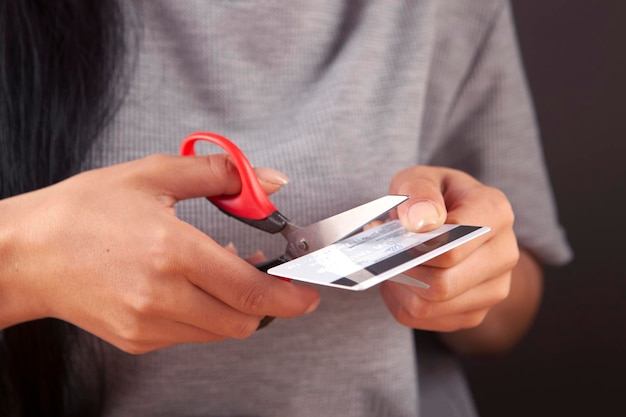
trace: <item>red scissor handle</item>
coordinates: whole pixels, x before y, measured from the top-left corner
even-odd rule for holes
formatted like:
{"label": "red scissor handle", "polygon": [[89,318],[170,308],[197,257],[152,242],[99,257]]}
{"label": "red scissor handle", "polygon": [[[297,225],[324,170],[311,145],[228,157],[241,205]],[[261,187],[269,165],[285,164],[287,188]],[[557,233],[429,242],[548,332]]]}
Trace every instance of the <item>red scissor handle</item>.
{"label": "red scissor handle", "polygon": [[272,233],[276,233],[283,229],[287,223],[287,219],[279,213],[262,188],[250,163],[242,151],[226,137],[210,132],[197,132],[191,134],[184,139],[180,148],[180,154],[184,156],[191,156],[196,155],[194,146],[197,141],[206,141],[217,145],[226,151],[234,163],[239,173],[241,182],[241,190],[239,194],[207,197],[210,201],[226,213],[244,222],[262,230]]}

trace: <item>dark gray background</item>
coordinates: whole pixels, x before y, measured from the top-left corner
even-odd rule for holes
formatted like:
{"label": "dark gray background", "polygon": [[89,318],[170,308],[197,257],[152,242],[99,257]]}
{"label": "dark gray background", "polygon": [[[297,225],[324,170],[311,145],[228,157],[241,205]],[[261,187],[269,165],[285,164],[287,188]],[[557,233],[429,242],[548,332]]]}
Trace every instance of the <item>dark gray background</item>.
{"label": "dark gray background", "polygon": [[500,359],[467,361],[465,365],[482,417],[626,415],[626,236],[624,201],[626,188],[626,111],[624,103],[626,92],[626,0],[513,0],[522,51],[544,141],[544,146],[562,221],[575,251],[575,260],[565,267],[547,270],[545,300],[533,330],[512,353]]}

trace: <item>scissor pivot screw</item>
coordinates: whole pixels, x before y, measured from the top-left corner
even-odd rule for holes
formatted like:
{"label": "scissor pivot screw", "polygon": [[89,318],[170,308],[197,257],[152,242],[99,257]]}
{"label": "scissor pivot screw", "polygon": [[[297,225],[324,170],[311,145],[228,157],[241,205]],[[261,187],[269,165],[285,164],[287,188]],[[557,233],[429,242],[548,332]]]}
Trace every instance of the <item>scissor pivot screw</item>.
{"label": "scissor pivot screw", "polygon": [[307,240],[301,239],[298,243],[298,248],[303,251],[308,250],[308,245],[306,241]]}

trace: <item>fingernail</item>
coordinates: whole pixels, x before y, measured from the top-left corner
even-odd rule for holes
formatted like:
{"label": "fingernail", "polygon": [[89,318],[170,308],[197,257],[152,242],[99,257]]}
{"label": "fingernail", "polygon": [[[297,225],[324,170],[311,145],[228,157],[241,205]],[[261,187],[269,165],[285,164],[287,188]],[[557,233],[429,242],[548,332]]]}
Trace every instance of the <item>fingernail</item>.
{"label": "fingernail", "polygon": [[228,242],[228,244],[224,246],[224,250],[225,249],[230,252],[236,255],[238,254],[237,248],[235,246],[233,242]]}
{"label": "fingernail", "polygon": [[318,307],[320,303],[320,299],[318,298],[315,302],[310,305],[305,312],[305,314],[308,314],[312,312]]}
{"label": "fingernail", "polygon": [[273,169],[264,167],[256,167],[255,171],[259,180],[265,181],[274,184],[283,186],[289,182],[289,178],[283,173]]}
{"label": "fingernail", "polygon": [[424,226],[436,224],[438,222],[439,214],[435,205],[428,201],[422,201],[412,205],[409,209],[408,214],[408,219],[414,230],[418,231],[424,227]]}
{"label": "fingernail", "polygon": [[258,264],[263,262],[267,259],[261,250],[256,250],[253,254],[249,255],[246,259],[249,263],[254,264]]}

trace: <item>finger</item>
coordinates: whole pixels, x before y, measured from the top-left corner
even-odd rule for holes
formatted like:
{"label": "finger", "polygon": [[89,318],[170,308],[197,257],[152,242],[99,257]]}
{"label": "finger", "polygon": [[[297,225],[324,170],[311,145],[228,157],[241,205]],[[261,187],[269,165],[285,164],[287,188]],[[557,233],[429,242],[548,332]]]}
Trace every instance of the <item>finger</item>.
{"label": "finger", "polygon": [[201,232],[189,226],[190,231],[187,236],[197,235],[197,239],[186,239],[178,243],[185,259],[180,266],[189,281],[222,302],[243,313],[253,315],[283,317],[293,317],[313,310],[319,302],[319,294],[317,290],[310,286],[292,284],[261,272],[244,260],[224,249]]}
{"label": "finger", "polygon": [[[258,250],[253,253],[245,258],[247,262],[254,265],[259,264],[266,261],[267,259],[263,252]],[[223,248],[234,255],[238,255],[238,250],[232,242],[230,242]]]}
{"label": "finger", "polygon": [[463,328],[475,327],[481,323],[488,310],[505,299],[508,295],[510,287],[510,273],[506,273],[488,280],[455,298],[444,302],[431,302],[424,299],[414,292],[407,291],[402,285],[392,282],[385,282],[381,289],[382,296],[389,310],[399,323],[410,327],[436,331],[453,331]]}
{"label": "finger", "polygon": [[[509,201],[502,191],[492,187],[481,185],[463,193],[463,198],[450,198],[451,204],[448,209],[448,222],[455,224],[464,224],[485,226],[489,226],[491,229],[490,235],[498,234],[504,231],[512,231],[514,220],[514,214]],[[453,189],[448,192],[451,194],[459,194],[460,191],[457,192]]]}
{"label": "finger", "polygon": [[126,332],[103,333],[96,335],[126,352],[133,354],[141,354],[182,343],[192,343],[211,342],[225,340],[225,336],[216,334],[190,325],[169,320],[156,320],[144,326],[136,326],[132,327]]}
{"label": "finger", "polygon": [[397,208],[397,215],[405,227],[412,232],[423,232],[435,229],[443,224],[446,218],[446,207],[442,191],[442,175],[434,170],[423,170],[418,167],[413,167],[400,172],[395,176],[390,186],[390,193],[397,194],[408,195],[409,199]]}
{"label": "finger", "polygon": [[262,263],[266,261],[267,259],[263,252],[259,250],[257,250],[252,254],[245,258],[245,260],[249,263],[253,265]]}
{"label": "finger", "polygon": [[213,277],[208,285],[211,292],[220,291],[220,300],[237,310],[249,314],[286,318],[295,317],[305,313],[309,313],[315,309],[319,303],[319,292],[311,286],[297,285],[260,272],[253,266],[246,263],[246,271],[231,273],[226,273],[217,277]]}
{"label": "finger", "polygon": [[497,230],[512,226],[513,220],[513,212],[507,198],[500,190],[486,186],[471,176],[461,171],[447,168],[417,166],[402,171],[395,176],[390,187],[391,192],[409,195],[410,199],[398,208],[398,215],[408,229],[414,231],[429,231],[439,226],[444,222],[458,224],[485,225]]}
{"label": "finger", "polygon": [[224,246],[224,249],[231,253],[235,255],[238,255],[238,251],[236,247],[233,242],[229,242],[228,244]]}
{"label": "finger", "polygon": [[181,286],[170,292],[171,296],[167,298],[163,304],[158,307],[160,311],[153,312],[154,315],[199,329],[219,336],[240,339],[247,338],[255,332],[263,316],[247,314],[235,309],[197,287],[193,285]]}
{"label": "finger", "polygon": [[363,230],[369,230],[376,227],[381,225],[382,223],[383,225],[383,221],[379,220],[374,220],[363,226]]}
{"label": "finger", "polygon": [[261,185],[264,190],[268,195],[273,194],[289,182],[289,178],[283,173],[279,171],[270,168],[264,167],[255,167],[254,170]]}
{"label": "finger", "polygon": [[[429,285],[428,289],[405,287],[405,291],[410,291],[414,292],[426,300],[433,302],[444,302],[455,298],[486,281],[496,276],[509,272],[517,262],[519,253],[515,245],[510,245],[506,240],[507,236],[501,236],[480,247],[460,263],[442,267],[443,261],[436,259],[405,272],[407,276],[414,278]],[[498,259],[498,262],[493,262],[493,259]]]}
{"label": "finger", "polygon": [[461,171],[449,168],[415,167],[413,172],[403,173],[403,175],[418,175],[422,178],[428,178],[440,185],[446,208],[447,223],[456,224],[483,225],[490,226],[495,233],[504,228],[510,228],[513,223],[513,211],[507,198],[502,191],[485,185],[473,177]]}
{"label": "finger", "polygon": [[[226,154],[212,154],[214,155],[192,156],[152,155],[139,161],[135,168],[143,178],[148,178],[161,194],[172,197],[176,201],[192,198],[237,194],[242,187],[238,170]],[[288,178],[284,174],[269,168],[255,168],[262,189],[269,194],[275,192],[288,182]]]}
{"label": "finger", "polygon": [[516,237],[512,229],[509,229],[496,234],[490,233],[480,236],[460,246],[442,254],[426,262],[424,265],[434,266],[443,269],[448,269],[457,266],[460,270],[462,267],[465,275],[473,274],[477,276],[484,275],[487,271],[510,269],[515,265],[519,256],[519,250]]}

